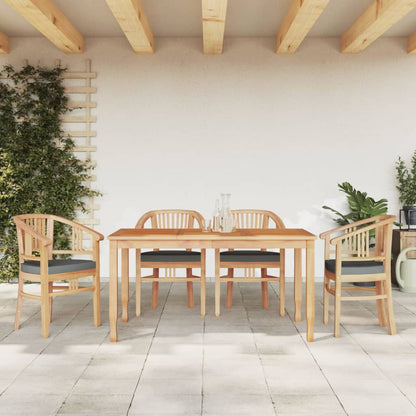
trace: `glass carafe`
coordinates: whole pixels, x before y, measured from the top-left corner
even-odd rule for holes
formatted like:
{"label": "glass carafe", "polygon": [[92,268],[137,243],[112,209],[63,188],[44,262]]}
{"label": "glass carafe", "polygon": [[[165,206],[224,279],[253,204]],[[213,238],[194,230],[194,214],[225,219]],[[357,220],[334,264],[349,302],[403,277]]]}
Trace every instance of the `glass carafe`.
{"label": "glass carafe", "polygon": [[222,205],[220,213],[220,227],[222,232],[232,232],[233,228],[233,219],[230,207],[230,200],[231,194],[229,193],[222,193],[221,196],[222,201]]}
{"label": "glass carafe", "polygon": [[213,213],[212,224],[212,231],[216,232],[220,231],[220,221],[221,215],[219,206],[219,202],[218,198],[215,202],[215,208]]}

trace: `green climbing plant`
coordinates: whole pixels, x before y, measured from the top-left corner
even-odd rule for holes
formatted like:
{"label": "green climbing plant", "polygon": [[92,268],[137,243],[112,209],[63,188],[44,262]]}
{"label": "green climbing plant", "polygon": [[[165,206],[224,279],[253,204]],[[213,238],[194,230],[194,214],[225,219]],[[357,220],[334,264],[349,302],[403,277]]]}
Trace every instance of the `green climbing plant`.
{"label": "green climbing plant", "polygon": [[[59,67],[52,68],[36,67],[28,65],[19,70],[7,64],[0,71],[0,251],[0,281],[6,281],[15,278],[18,272],[18,260],[16,234],[12,216],[25,213],[47,213],[75,219],[77,207],[85,211],[85,204],[88,197],[101,195],[100,193],[87,187],[84,182],[89,178],[90,161],[81,161],[73,154],[74,144],[73,140],[66,136],[62,128],[62,116],[69,111],[68,100],[64,90],[62,74],[66,69]],[[65,247],[68,243],[64,229],[56,229],[56,236],[59,247]]]}

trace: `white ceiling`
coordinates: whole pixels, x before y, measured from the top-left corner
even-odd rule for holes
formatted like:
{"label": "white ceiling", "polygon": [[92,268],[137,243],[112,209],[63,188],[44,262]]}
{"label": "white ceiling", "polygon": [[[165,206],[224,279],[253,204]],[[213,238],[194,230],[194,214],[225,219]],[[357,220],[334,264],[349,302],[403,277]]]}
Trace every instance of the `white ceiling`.
{"label": "white ceiling", "polygon": [[[233,36],[237,37],[274,36],[289,7],[291,0],[229,0],[228,5],[225,37]],[[177,37],[202,36],[201,7],[201,0],[142,0],[153,34],[157,37]],[[104,0],[54,0],[56,4],[78,30],[86,37],[113,37],[124,36],[120,28]],[[308,35],[314,37],[329,37],[340,36],[366,9],[375,0],[331,0],[324,12]],[[0,31],[11,37],[21,36],[25,37],[38,36],[43,36],[5,2],[0,0]],[[416,8],[383,35],[386,36],[408,36],[416,31]]]}

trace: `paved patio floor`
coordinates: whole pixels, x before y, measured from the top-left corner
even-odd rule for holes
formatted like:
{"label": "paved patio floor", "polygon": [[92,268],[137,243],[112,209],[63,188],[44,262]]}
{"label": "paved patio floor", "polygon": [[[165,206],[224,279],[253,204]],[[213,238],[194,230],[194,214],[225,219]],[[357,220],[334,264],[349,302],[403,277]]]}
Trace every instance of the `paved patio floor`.
{"label": "paved patio floor", "polygon": [[[150,285],[144,285],[142,317],[134,317],[134,300],[130,304],[130,322],[119,324],[119,343],[109,343],[108,304],[108,285],[102,287],[102,327],[93,327],[91,292],[55,299],[50,338],[41,338],[39,303],[24,299],[21,330],[12,331],[17,286],[13,284],[0,284],[0,415],[16,415],[185,415],[287,415],[352,415],[416,415],[416,296],[394,291],[395,311],[398,335],[390,337],[385,329],[378,326],[374,303],[343,303],[341,339],[332,337],[332,318],[329,326],[322,325],[322,284],[317,284],[315,343],[307,343],[305,339],[305,321],[295,325],[293,318],[293,285],[287,284],[287,314],[283,318],[278,315],[278,288],[274,285],[270,290],[270,309],[261,309],[260,284],[241,284],[235,286],[233,309],[225,309],[223,297],[221,317],[214,317],[213,284],[208,284],[207,315],[203,319],[199,314],[199,296],[195,296],[195,309],[186,308],[186,290],[184,284],[160,284],[160,303],[157,309],[150,309]],[[30,290],[37,290],[37,285],[30,285]]]}

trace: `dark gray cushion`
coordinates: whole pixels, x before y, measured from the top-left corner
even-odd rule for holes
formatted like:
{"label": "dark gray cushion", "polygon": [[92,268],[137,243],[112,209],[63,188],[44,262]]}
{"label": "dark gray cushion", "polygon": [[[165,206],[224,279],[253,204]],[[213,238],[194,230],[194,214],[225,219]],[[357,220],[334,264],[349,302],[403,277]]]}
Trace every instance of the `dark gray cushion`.
{"label": "dark gray cushion", "polygon": [[[87,270],[96,268],[96,263],[90,260],[74,259],[58,259],[54,260],[48,260],[48,274],[55,274],[78,271]],[[23,272],[34,274],[40,274],[40,261],[31,260],[27,260],[20,264]]]}
{"label": "dark gray cushion", "polygon": [[141,254],[141,261],[144,262],[201,262],[201,253],[193,251],[173,250],[160,250],[156,251],[146,252]]}
{"label": "dark gray cushion", "polygon": [[[383,263],[378,261],[342,261],[342,267],[341,274],[346,275],[354,275],[371,274],[384,273]],[[325,268],[332,273],[335,273],[335,258],[330,260],[325,260]]]}
{"label": "dark gray cushion", "polygon": [[223,262],[280,262],[280,253],[272,252],[268,251],[252,250],[237,250],[235,251],[228,251],[220,253],[220,261]]}

